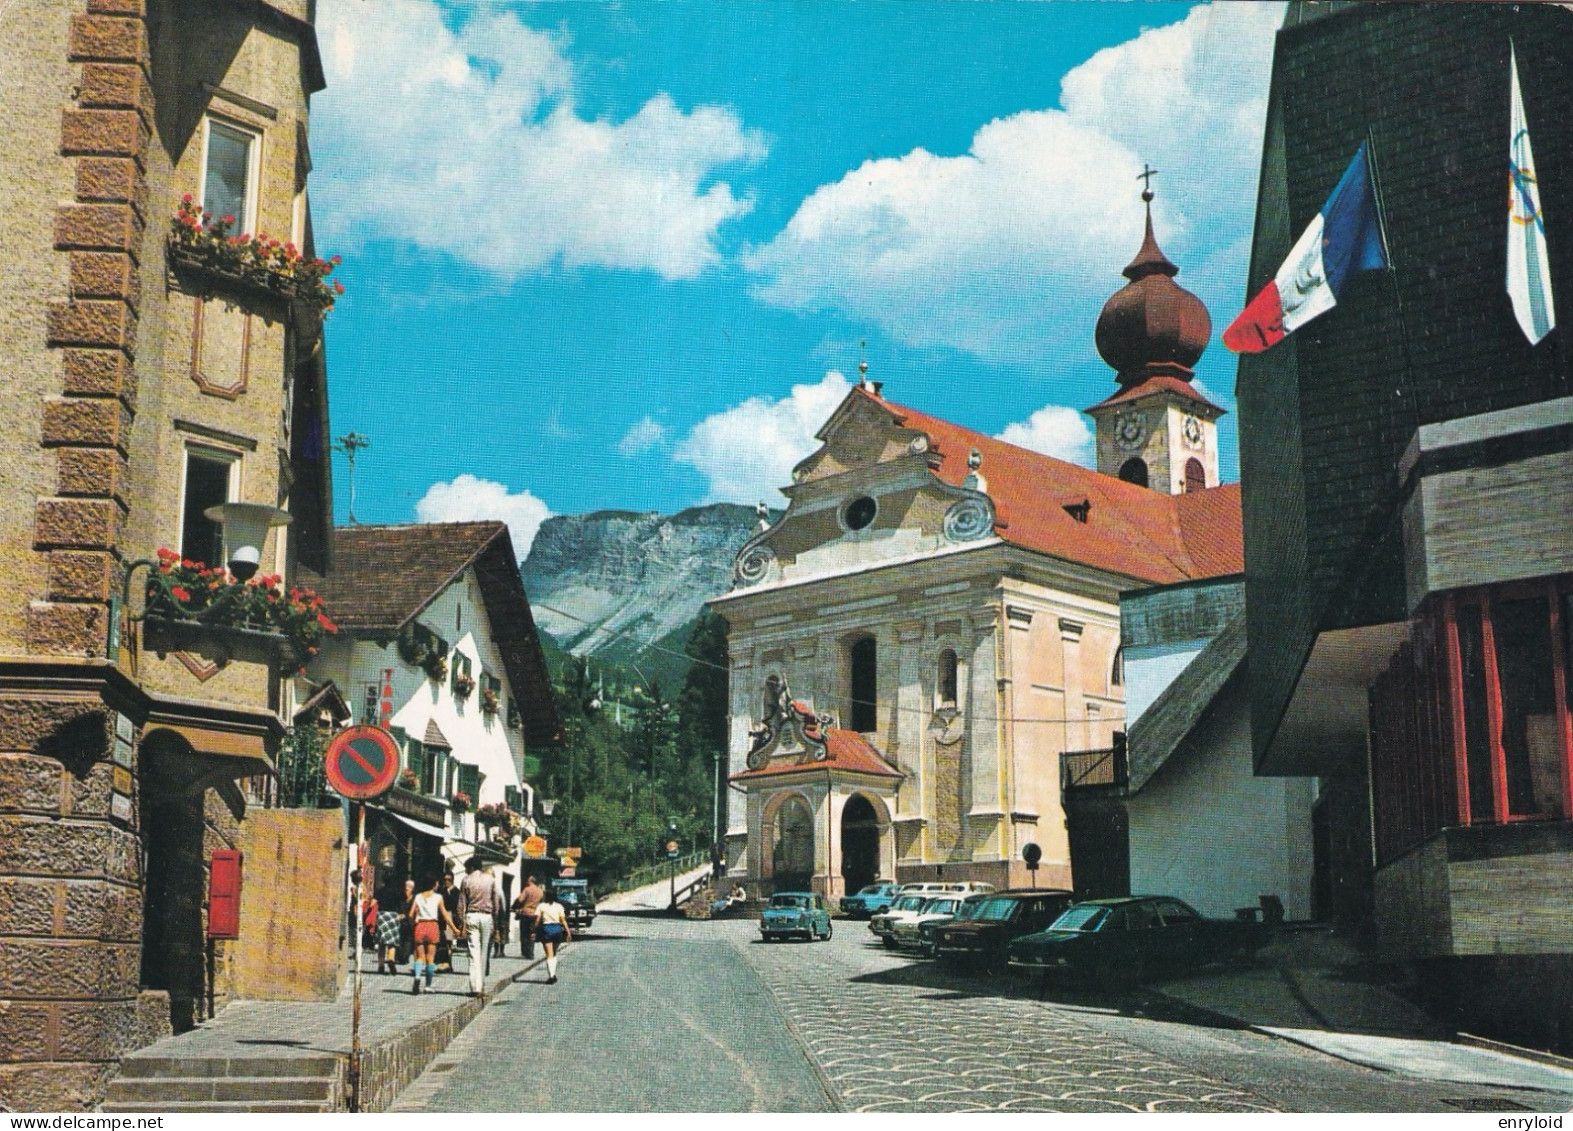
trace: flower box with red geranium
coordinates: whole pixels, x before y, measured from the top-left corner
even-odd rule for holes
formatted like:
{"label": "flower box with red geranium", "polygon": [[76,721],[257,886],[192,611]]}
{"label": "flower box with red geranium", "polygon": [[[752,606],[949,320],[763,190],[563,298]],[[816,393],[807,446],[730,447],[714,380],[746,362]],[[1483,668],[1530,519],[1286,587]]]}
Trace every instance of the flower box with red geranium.
{"label": "flower box with red geranium", "polygon": [[341,261],[337,255],[327,260],[304,255],[291,243],[278,241],[263,234],[232,234],[234,219],[231,215],[217,218],[205,213],[189,193],[183,197],[172,219],[166,257],[172,270],[202,285],[202,289],[240,292],[241,298],[260,297],[269,304],[299,302],[320,314],[326,314],[345,291],[341,283],[328,278]]}
{"label": "flower box with red geranium", "polygon": [[453,811],[459,813],[463,813],[469,811],[472,805],[472,800],[468,794],[462,791],[455,791],[450,798],[450,806]]}
{"label": "flower box with red geranium", "polygon": [[176,651],[196,652],[211,659],[301,667],[316,653],[325,636],[338,630],[326,613],[321,598],[309,589],[294,586],[286,592],[278,575],[259,575],[245,582],[233,579],[226,569],[184,559],[172,551],[158,550],[158,568],[148,577],[142,646],[161,655]]}
{"label": "flower box with red geranium", "polygon": [[418,777],[412,769],[406,768],[401,771],[398,783],[401,788],[408,790],[418,790],[420,786],[420,782]]}
{"label": "flower box with red geranium", "polygon": [[482,690],[480,701],[480,706],[483,713],[490,717],[494,717],[500,712],[500,701],[497,692],[489,686]]}
{"label": "flower box with red geranium", "polygon": [[453,680],[452,689],[455,696],[461,699],[466,699],[475,691],[476,683],[473,677],[460,673],[455,676]]}

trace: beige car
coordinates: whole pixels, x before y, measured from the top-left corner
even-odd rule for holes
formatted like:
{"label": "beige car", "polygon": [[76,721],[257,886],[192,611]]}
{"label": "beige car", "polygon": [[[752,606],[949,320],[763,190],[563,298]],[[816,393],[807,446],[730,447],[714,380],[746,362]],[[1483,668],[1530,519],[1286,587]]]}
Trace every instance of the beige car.
{"label": "beige car", "polygon": [[916,914],[899,919],[893,923],[890,936],[894,946],[906,950],[921,950],[923,945],[921,927],[924,922],[953,918],[966,898],[966,894],[957,892],[930,897]]}
{"label": "beige car", "polygon": [[932,896],[920,893],[904,893],[897,898],[888,910],[872,916],[869,923],[869,930],[880,938],[886,947],[892,947],[896,945],[892,935],[893,927],[896,922],[919,914],[926,903],[930,901]]}

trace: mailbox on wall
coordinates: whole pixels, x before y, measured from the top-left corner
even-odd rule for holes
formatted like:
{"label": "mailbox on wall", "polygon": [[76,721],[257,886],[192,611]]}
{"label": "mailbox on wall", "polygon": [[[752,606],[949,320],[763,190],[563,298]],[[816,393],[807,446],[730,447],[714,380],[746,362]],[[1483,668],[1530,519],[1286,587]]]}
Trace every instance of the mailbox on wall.
{"label": "mailbox on wall", "polygon": [[239,935],[239,928],[243,854],[238,849],[215,850],[211,858],[207,936],[211,939],[236,939]]}

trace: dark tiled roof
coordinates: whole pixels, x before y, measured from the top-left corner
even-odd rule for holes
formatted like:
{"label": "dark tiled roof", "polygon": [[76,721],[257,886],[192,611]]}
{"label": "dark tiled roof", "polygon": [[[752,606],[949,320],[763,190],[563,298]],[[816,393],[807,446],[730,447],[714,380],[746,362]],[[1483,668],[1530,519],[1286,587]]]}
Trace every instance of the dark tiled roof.
{"label": "dark tiled roof", "polygon": [[448,749],[452,749],[452,745],[441,730],[435,719],[429,719],[422,741],[424,745]]}
{"label": "dark tiled roof", "polygon": [[[1246,659],[1246,624],[1243,612],[1236,615],[1222,633],[1207,644],[1132,725],[1128,733],[1129,789],[1133,793],[1140,790],[1174,753],[1208,713]],[[1240,683],[1240,695],[1244,695],[1244,685]]]}
{"label": "dark tiled roof", "polygon": [[826,731],[827,758],[823,761],[811,761],[770,766],[733,775],[731,781],[746,781],[805,773],[822,773],[827,769],[900,779],[905,776],[887,761],[861,733],[829,727]]}
{"label": "dark tiled roof", "polygon": [[328,612],[344,633],[389,639],[429,605],[468,568],[474,567],[490,622],[493,640],[501,653],[510,684],[524,719],[526,741],[533,745],[561,741],[562,729],[555,707],[547,667],[506,524],[490,522],[341,527],[335,531],[334,568],[318,587]]}

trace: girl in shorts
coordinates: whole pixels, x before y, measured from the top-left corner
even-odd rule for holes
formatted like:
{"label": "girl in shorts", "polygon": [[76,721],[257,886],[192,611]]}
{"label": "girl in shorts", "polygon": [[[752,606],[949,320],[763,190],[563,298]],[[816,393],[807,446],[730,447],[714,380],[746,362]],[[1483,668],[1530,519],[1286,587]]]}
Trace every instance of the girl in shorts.
{"label": "girl in shorts", "polygon": [[555,889],[548,889],[545,897],[536,909],[535,922],[537,929],[537,936],[544,945],[549,984],[557,983],[557,946],[572,940],[567,923],[566,911],[558,900]]}
{"label": "girl in shorts", "polygon": [[444,902],[442,895],[437,890],[437,876],[428,876],[419,893],[415,894],[408,913],[414,929],[413,993],[422,993],[422,975],[424,970],[424,986],[429,989],[434,980],[436,948],[441,936],[441,927],[444,923],[455,936],[465,933],[455,923]]}

